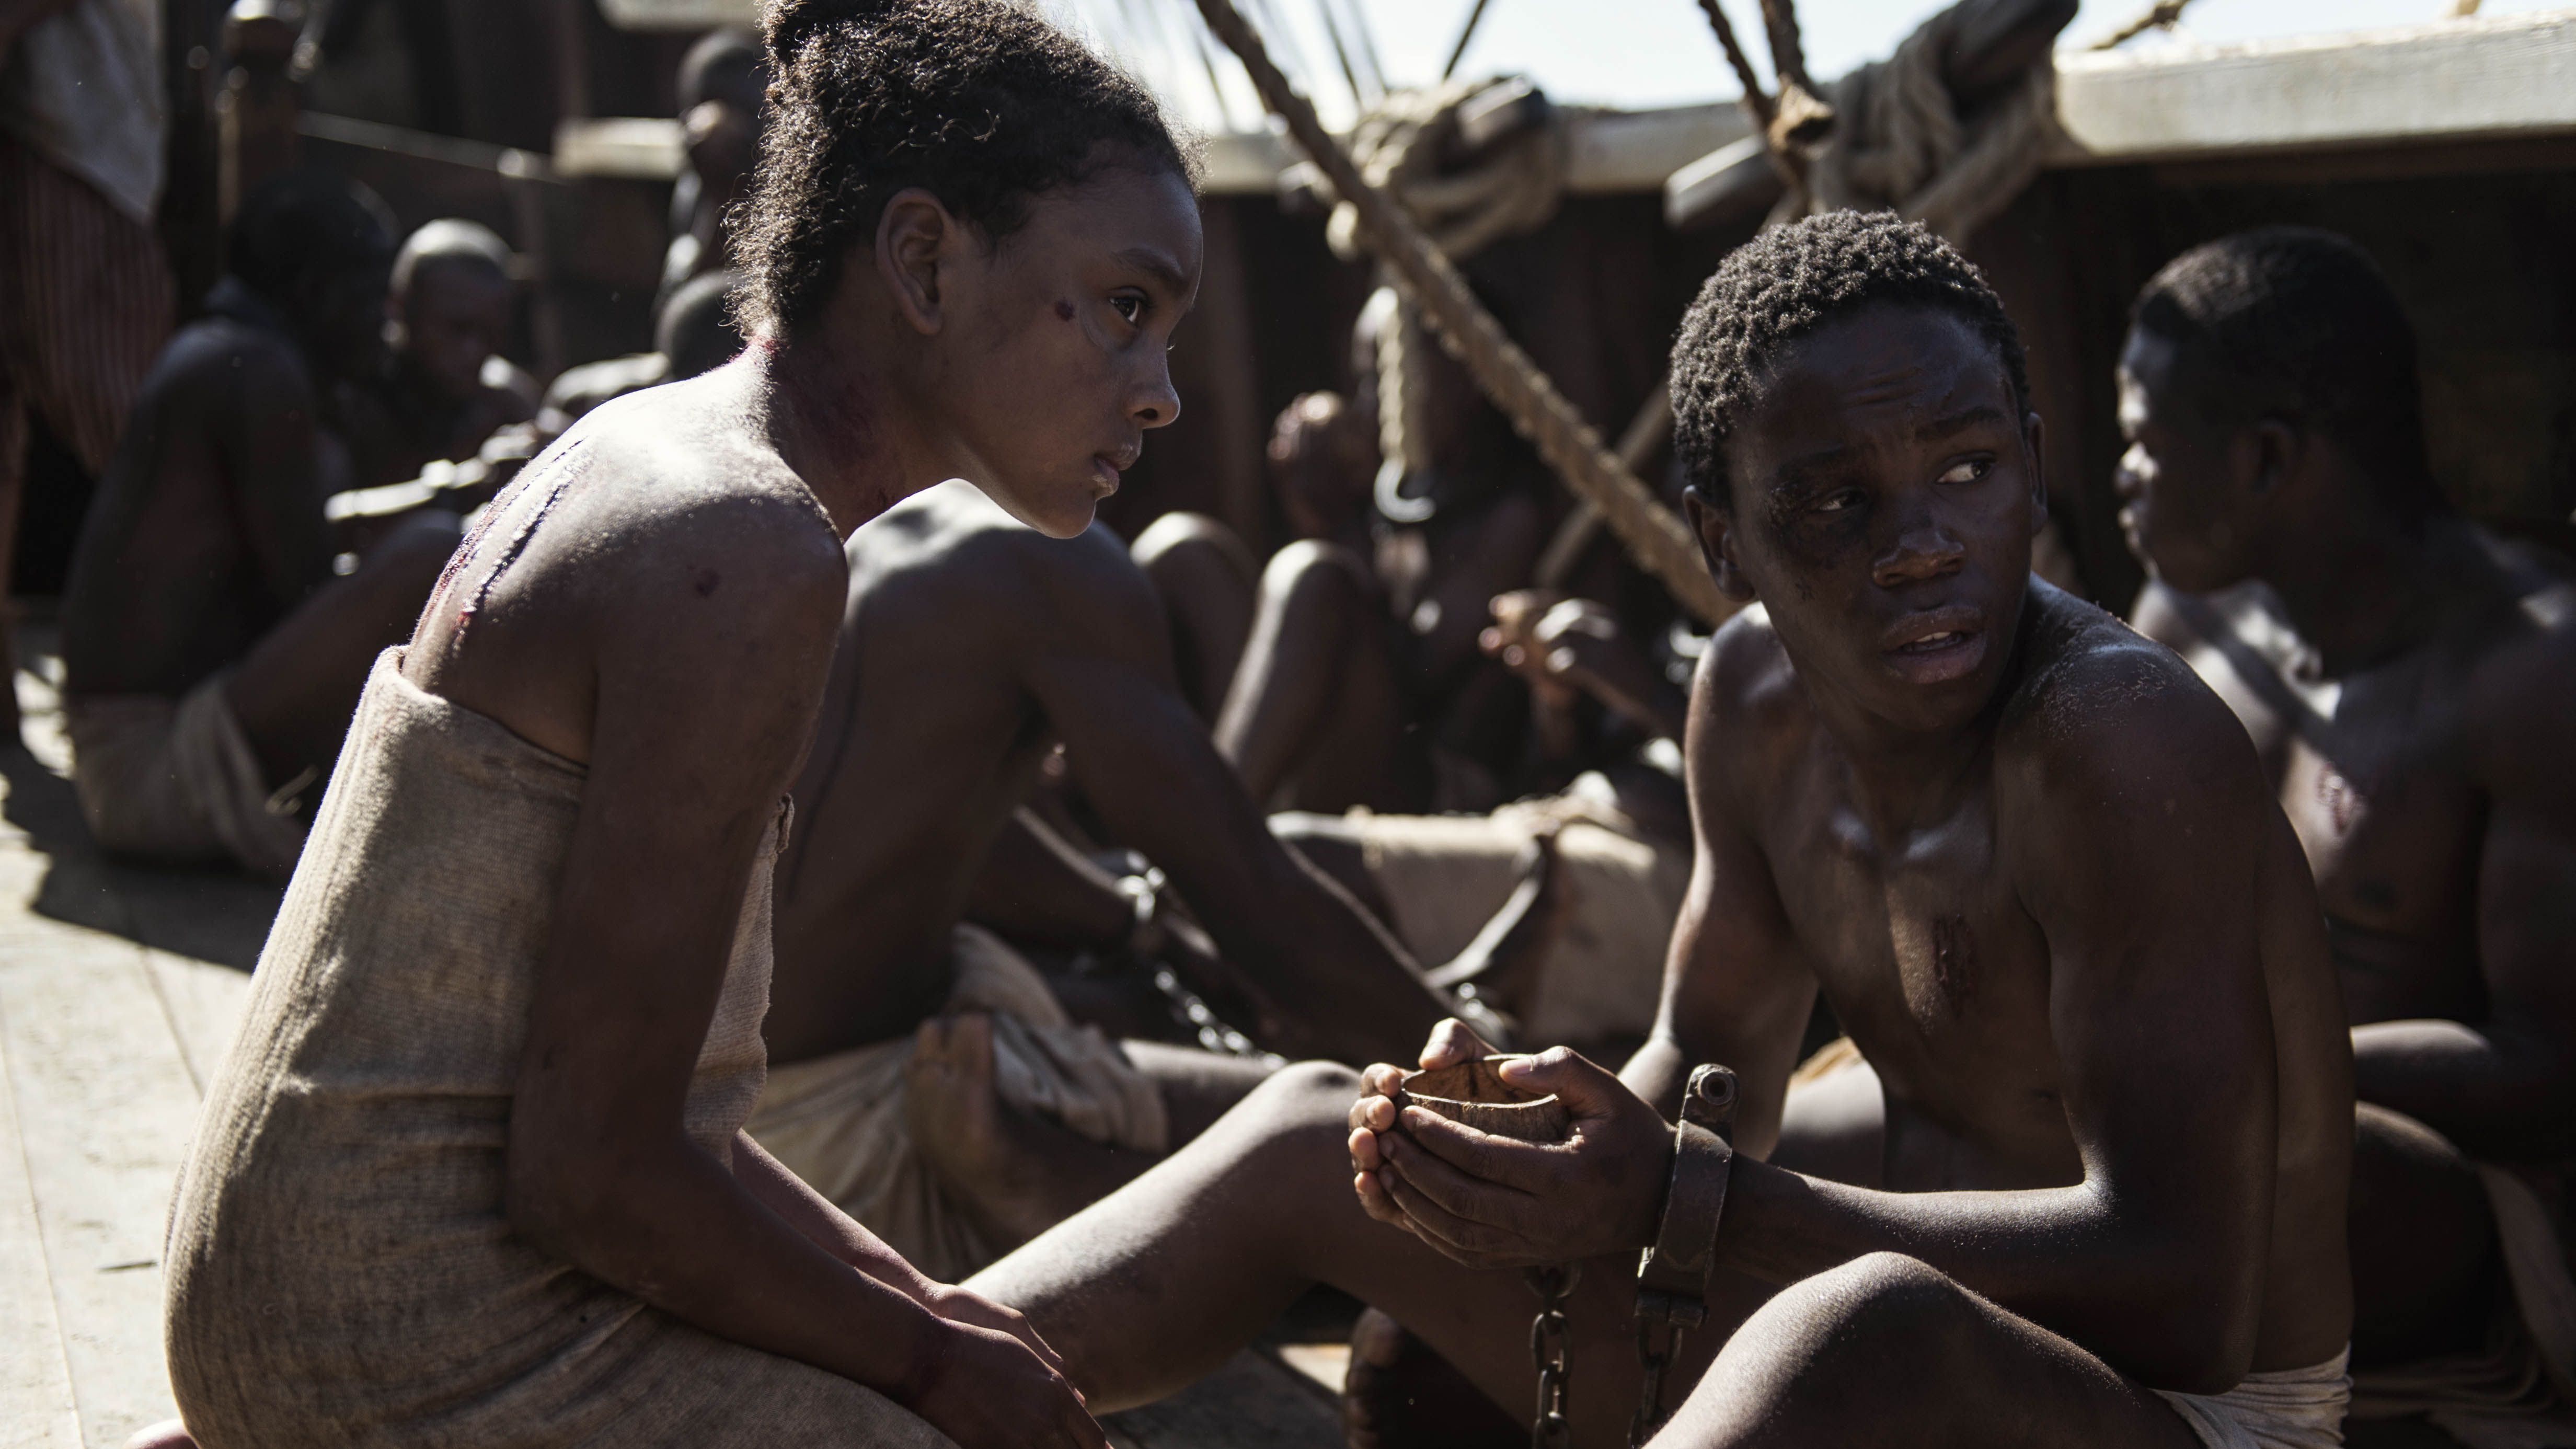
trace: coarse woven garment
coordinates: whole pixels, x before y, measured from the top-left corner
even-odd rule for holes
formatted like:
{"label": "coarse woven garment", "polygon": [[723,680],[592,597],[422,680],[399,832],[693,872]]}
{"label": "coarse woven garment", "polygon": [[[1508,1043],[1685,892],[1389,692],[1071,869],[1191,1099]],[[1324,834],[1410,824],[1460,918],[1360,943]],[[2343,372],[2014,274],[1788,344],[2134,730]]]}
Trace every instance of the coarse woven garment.
{"label": "coarse woven garment", "polygon": [[[936,1430],[866,1386],[698,1331],[512,1236],[502,1206],[507,1125],[534,985],[584,787],[584,769],[406,681],[397,649],[378,658],[338,768],[259,964],[247,1019],[212,1087],[174,1203],[166,1259],[170,1379],[187,1425],[204,1449],[319,1449],[323,1446],[516,1446],[949,1445]],[[785,827],[784,810],[757,854],[719,1001],[684,1103],[689,1137],[723,1161],[762,1089],[771,946],[770,873]]]}

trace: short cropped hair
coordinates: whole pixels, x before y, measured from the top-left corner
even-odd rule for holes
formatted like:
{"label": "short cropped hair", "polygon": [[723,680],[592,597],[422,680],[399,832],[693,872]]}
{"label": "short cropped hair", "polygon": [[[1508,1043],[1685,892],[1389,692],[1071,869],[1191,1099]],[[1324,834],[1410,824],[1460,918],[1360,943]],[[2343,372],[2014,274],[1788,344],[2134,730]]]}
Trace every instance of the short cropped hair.
{"label": "short cropped hair", "polygon": [[1834,211],[1769,229],[1729,255],[1706,283],[1682,323],[1672,356],[1670,390],[1675,416],[1675,449],[1688,481],[1718,508],[1732,507],[1725,447],[1764,388],[1772,361],[1787,345],[1875,305],[1927,307],[1954,314],[1993,346],[2003,367],[2017,408],[2027,414],[2029,393],[2024,349],[2015,328],[1979,270],[1928,228],[1886,212]]}
{"label": "short cropped hair", "polygon": [[887,201],[900,190],[920,186],[994,242],[1022,226],[1035,195],[1081,182],[1105,165],[1194,177],[1194,168],[1149,92],[1028,8],[1005,0],[768,0],[762,22],[773,74],[758,172],[735,244],[745,282],[738,306],[747,326],[789,341],[824,305],[847,253],[869,248]]}
{"label": "short cropped hair", "polygon": [[511,249],[496,232],[474,221],[445,217],[426,223],[406,237],[395,257],[390,281],[391,292],[398,297],[407,296],[421,268],[434,264],[462,263],[487,269],[504,282],[512,276],[514,258]]}
{"label": "short cropped hair", "polygon": [[227,227],[225,269],[255,293],[273,302],[286,302],[307,276],[335,277],[385,267],[393,252],[396,223],[384,203],[364,186],[320,170],[301,169],[274,176],[251,190]]}
{"label": "short cropped hair", "polygon": [[2346,237],[2313,228],[2274,226],[2241,232],[2192,249],[2167,264],[2145,285],[2132,310],[2133,327],[2173,344],[2177,352],[2173,388],[2203,422],[2233,429],[2277,416],[2347,446],[2388,505],[2409,518],[2443,505],[2427,463],[2415,332],[2388,280],[2369,254]]}

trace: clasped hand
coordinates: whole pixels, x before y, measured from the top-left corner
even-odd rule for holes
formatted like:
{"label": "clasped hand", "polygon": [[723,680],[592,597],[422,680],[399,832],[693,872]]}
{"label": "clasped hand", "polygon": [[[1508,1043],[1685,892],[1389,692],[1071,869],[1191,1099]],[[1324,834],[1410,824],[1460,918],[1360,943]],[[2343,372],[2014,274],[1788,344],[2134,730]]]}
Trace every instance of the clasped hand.
{"label": "clasped hand", "polygon": [[[1355,1192],[1371,1217],[1412,1232],[1436,1250],[1471,1268],[1524,1267],[1640,1250],[1653,1240],[1672,1157],[1671,1130],[1658,1113],[1612,1074],[1565,1047],[1504,1064],[1503,1074],[1513,1085],[1558,1096],[1571,1111],[1572,1131],[1562,1143],[1534,1144],[1493,1136],[1411,1105],[1399,1111],[1393,1099],[1403,1072],[1390,1064],[1371,1065],[1363,1074],[1361,1095],[1348,1115]],[[1491,1055],[1492,1048],[1454,1018],[1438,1024],[1419,1060],[1425,1070]]]}

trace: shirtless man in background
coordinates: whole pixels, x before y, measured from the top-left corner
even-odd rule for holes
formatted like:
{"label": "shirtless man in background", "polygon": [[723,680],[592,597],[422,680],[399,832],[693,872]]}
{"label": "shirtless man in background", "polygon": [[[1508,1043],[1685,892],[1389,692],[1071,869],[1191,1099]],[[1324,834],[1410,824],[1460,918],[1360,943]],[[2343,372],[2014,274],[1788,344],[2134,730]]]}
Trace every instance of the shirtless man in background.
{"label": "shirtless man in background", "polygon": [[[2350,1134],[2349,1049],[2310,881],[2240,728],[2179,660],[2028,574],[2044,491],[2018,340],[1990,290],[1943,242],[1895,217],[1838,212],[1770,231],[1728,258],[1683,325],[1673,382],[1693,520],[1721,587],[1751,607],[1717,635],[1696,682],[1687,754],[1699,852],[1657,1034],[1619,1078],[1559,1050],[1506,1073],[1567,1100],[1575,1125],[1565,1145],[1512,1144],[1391,1103],[1394,1069],[1292,1068],[1167,1163],[978,1276],[974,1288],[1026,1311],[1097,1410],[1154,1397],[1212,1368],[1316,1279],[1387,1309],[1506,1406],[1531,1402],[1531,1297],[1514,1266],[1584,1262],[1568,1309],[1574,1443],[1616,1443],[1640,1394],[1633,1273],[1662,1216],[1674,1109],[1693,1061],[1726,1061],[1743,1077],[1731,1180],[1715,1230],[1712,1329],[1686,1338],[1665,1395],[1683,1404],[1656,1444],[2220,1446],[2337,1443],[2351,1305],[2342,1229]],[[1802,1030],[1820,989],[1885,1080],[1884,1191],[1809,1177],[1769,1163]],[[1484,1049],[1448,1027],[1425,1064]]]}
{"label": "shirtless man in background", "polygon": [[320,426],[321,400],[332,380],[366,375],[376,364],[392,243],[380,205],[336,178],[304,171],[277,178],[247,197],[229,232],[229,271],[208,298],[208,316],[176,334],[149,375],[75,547],[62,613],[67,715],[77,788],[92,834],[110,851],[175,862],[225,860],[280,878],[292,870],[303,839],[296,804],[332,765],[375,654],[405,637],[459,536],[454,514],[421,515],[382,536],[345,577],[337,575],[322,500],[346,481],[346,450]]}
{"label": "shirtless man in background", "polygon": [[2387,281],[2358,246],[2328,233],[2278,227],[2226,237],[2174,260],[2142,292],[2120,366],[2124,526],[2155,577],[2133,610],[2139,630],[2178,649],[2242,718],[2315,875],[2349,1015],[2365,1129],[2355,1166],[2356,1365],[2368,1367],[2479,1347],[2499,1293],[2496,1238],[2471,1158],[2532,1164],[2576,1154],[2576,760],[2576,598],[2559,559],[2501,542],[2448,507],[2427,463],[2413,330]]}
{"label": "shirtless man in background", "polygon": [[338,400],[353,453],[353,487],[375,487],[416,477],[429,461],[468,459],[494,430],[533,418],[541,395],[534,379],[502,354],[515,330],[518,295],[509,248],[496,233],[472,221],[445,217],[425,224],[405,239],[395,258],[385,302],[387,363],[378,374],[343,387]]}
{"label": "shirtless man in background", "polygon": [[1033,914],[1105,945],[1166,928],[1157,898],[1132,894],[1025,814],[1013,818],[1054,746],[1116,845],[1134,848],[1165,871],[1267,1018],[1239,1023],[1274,1050],[1360,1061],[1409,1050],[1453,1005],[1422,983],[1404,949],[1337,886],[1274,838],[1177,682],[1170,631],[1154,587],[1117,538],[1098,525],[1070,543],[1041,536],[964,483],[948,483],[903,502],[848,540],[849,598],[815,745],[795,789],[799,822],[779,873],[769,1088],[749,1129],[768,1149],[934,1276],[963,1275],[1121,1183],[1224,1111],[1269,1070],[1263,1064],[1145,1042],[1111,1043],[1070,1023],[1032,968],[989,932],[959,922]]}

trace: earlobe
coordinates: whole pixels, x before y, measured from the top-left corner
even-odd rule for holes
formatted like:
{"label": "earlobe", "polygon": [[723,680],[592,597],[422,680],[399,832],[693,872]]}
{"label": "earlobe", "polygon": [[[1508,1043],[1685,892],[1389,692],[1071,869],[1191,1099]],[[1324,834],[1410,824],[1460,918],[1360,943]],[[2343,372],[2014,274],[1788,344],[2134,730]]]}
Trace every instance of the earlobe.
{"label": "earlobe", "polygon": [[2255,425],[2250,434],[2255,452],[2249,490],[2257,497],[2268,495],[2295,469],[2302,441],[2301,433],[2291,422],[2278,417],[2266,417]]}
{"label": "earlobe", "polygon": [[890,198],[880,218],[873,255],[874,266],[904,319],[924,335],[934,335],[942,328],[942,269],[960,225],[937,198],[922,188],[910,188]]}
{"label": "earlobe", "polygon": [[1756,592],[1734,558],[1735,534],[1726,514],[1709,503],[1695,484],[1684,491],[1684,508],[1686,519],[1699,543],[1705,564],[1721,593],[1738,604],[1755,600]]}

